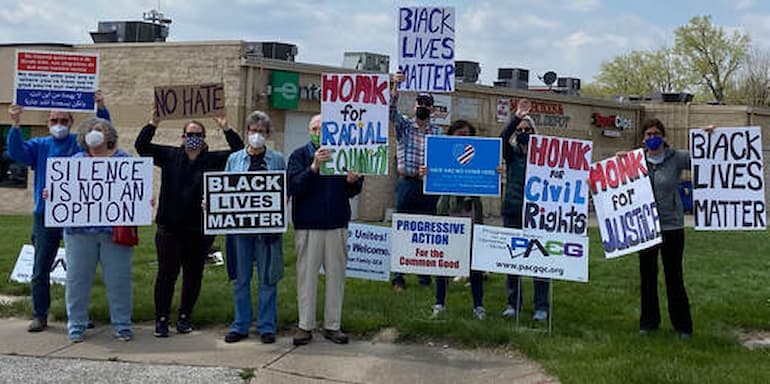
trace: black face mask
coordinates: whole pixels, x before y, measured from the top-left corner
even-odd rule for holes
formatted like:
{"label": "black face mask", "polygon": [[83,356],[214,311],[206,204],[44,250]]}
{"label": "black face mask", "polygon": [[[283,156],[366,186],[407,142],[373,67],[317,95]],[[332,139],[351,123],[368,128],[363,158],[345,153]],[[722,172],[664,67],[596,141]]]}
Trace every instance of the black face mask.
{"label": "black face mask", "polygon": [[430,113],[431,115],[430,109],[427,107],[422,106],[418,106],[415,114],[416,118],[420,120],[428,120],[430,117]]}
{"label": "black face mask", "polygon": [[528,145],[530,136],[532,134],[528,133],[521,133],[517,135],[516,140],[517,143],[524,146]]}

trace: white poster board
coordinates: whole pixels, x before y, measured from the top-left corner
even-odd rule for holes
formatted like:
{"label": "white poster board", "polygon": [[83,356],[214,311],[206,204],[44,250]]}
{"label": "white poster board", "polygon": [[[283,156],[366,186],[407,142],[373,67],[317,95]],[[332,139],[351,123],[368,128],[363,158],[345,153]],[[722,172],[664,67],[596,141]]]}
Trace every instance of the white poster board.
{"label": "white poster board", "polygon": [[578,235],[558,234],[542,235],[513,228],[497,227],[482,225],[475,225],[473,235],[473,247],[472,270],[485,271],[542,278],[583,282],[588,282],[588,237]]}
{"label": "white poster board", "polygon": [[[34,246],[27,244],[22,246],[21,250],[17,259],[16,263],[10,276],[10,280],[22,283],[28,283],[31,281],[34,264]],[[50,274],[50,282],[56,284],[65,285],[66,281],[66,260],[64,248],[59,248],[53,263]]]}
{"label": "white poster board", "polygon": [[403,214],[392,214],[391,271],[396,272],[443,276],[468,276],[472,226],[470,218]]}
{"label": "white poster board", "polygon": [[95,112],[97,107],[94,98],[94,94],[99,88],[98,84],[99,76],[99,55],[94,53],[51,51],[15,50],[15,70],[13,96],[13,103],[21,106],[29,110],[56,110],[78,112]]}
{"label": "white poster board", "polygon": [[153,196],[153,160],[149,157],[77,157],[73,158],[47,158],[46,185],[49,195],[45,207],[45,227],[125,226],[150,225],[152,219],[151,200]]}
{"label": "white poster board", "polygon": [[361,174],[388,175],[388,133],[390,96],[388,75],[372,74],[322,74],[322,91],[321,112],[322,116],[321,139],[321,147],[331,149],[331,159],[321,164],[320,171],[322,175],[344,175],[350,169]]}
{"label": "white poster board", "polygon": [[[379,226],[351,222],[348,226],[347,255],[346,277],[366,280],[381,281],[389,281],[390,277],[390,266],[391,228]],[[324,274],[324,269],[322,264],[320,273]]]}
{"label": "white poster board", "polygon": [[454,7],[400,7],[398,18],[398,62],[399,70],[404,76],[404,81],[399,84],[399,91],[410,91],[444,93],[452,93],[455,88],[455,11]]}
{"label": "white poster board", "polygon": [[717,128],[710,134],[702,129],[690,129],[690,144],[693,191],[693,210],[696,230],[765,230],[767,217],[766,208],[761,127],[745,127]]}
{"label": "white poster board", "polygon": [[659,217],[646,163],[644,150],[638,149],[623,156],[617,156],[592,164],[589,179],[589,188],[592,194],[601,236],[602,244],[607,258],[612,258],[637,252],[661,243],[662,239]]}

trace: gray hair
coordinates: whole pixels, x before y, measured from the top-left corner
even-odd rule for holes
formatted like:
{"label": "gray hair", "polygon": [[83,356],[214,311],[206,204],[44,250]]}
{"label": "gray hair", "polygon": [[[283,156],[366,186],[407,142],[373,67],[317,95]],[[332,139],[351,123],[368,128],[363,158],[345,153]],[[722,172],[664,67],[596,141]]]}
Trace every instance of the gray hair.
{"label": "gray hair", "polygon": [[537,129],[532,117],[528,115],[525,115],[522,119],[522,121],[527,121],[532,129],[535,134]]}
{"label": "gray hair", "polygon": [[245,121],[245,128],[248,132],[249,127],[253,125],[262,125],[269,133],[271,130],[271,120],[269,116],[264,112],[257,110],[248,115]]}
{"label": "gray hair", "polygon": [[88,149],[88,148],[85,142],[85,135],[95,126],[100,124],[103,128],[103,133],[105,137],[105,141],[108,149],[113,149],[117,146],[118,134],[116,130],[110,121],[96,117],[91,117],[82,122],[79,127],[78,130],[77,140],[78,144],[81,148]]}

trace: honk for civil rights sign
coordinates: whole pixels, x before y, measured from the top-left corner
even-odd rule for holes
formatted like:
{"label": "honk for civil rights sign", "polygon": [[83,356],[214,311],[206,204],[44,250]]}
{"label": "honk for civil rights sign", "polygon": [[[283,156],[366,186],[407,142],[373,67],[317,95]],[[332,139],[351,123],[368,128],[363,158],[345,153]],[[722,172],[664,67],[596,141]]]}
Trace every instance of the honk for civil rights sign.
{"label": "honk for civil rights sign", "polygon": [[283,233],[287,229],[286,206],[286,171],[258,171],[256,172],[210,172],[204,173],[204,200],[206,204],[206,211],[204,215],[204,233],[208,235],[217,234],[246,234],[269,233]]}
{"label": "honk for civil rights sign", "polygon": [[643,149],[638,149],[623,156],[617,156],[592,164],[589,179],[589,188],[592,193],[605,254],[608,259],[636,252],[653,246],[662,242],[662,237],[658,213],[651,185]]}
{"label": "honk for civil rights sign", "polygon": [[124,226],[122,225],[151,225],[151,201],[152,196],[153,176],[153,158],[119,157],[102,158],[98,157],[80,157],[78,158],[51,158],[47,159],[46,186],[49,195],[45,205],[45,227]]}
{"label": "honk for civil rights sign", "polygon": [[322,118],[321,147],[331,149],[331,159],[321,165],[320,172],[324,175],[339,175],[346,174],[348,170],[357,172],[361,174],[384,175],[388,173],[389,84],[388,75],[370,74],[322,74],[322,100],[321,104]]}
{"label": "honk for civil rights sign", "polygon": [[693,209],[696,230],[766,230],[766,210],[763,150],[760,127],[736,127],[734,128],[719,128],[710,133],[700,129],[690,130],[690,151],[692,159]]}
{"label": "honk for civil rights sign", "polygon": [[154,103],[156,110],[156,116],[159,120],[180,119],[186,119],[215,116],[222,114],[225,109],[225,100],[224,85],[221,83],[213,83],[209,84],[182,85],[172,86],[154,87]]}
{"label": "honk for civil rights sign", "polygon": [[470,269],[470,247],[472,226],[470,218],[403,214],[394,214],[392,221],[391,260],[391,271],[395,272],[412,273],[441,276],[468,276]]}

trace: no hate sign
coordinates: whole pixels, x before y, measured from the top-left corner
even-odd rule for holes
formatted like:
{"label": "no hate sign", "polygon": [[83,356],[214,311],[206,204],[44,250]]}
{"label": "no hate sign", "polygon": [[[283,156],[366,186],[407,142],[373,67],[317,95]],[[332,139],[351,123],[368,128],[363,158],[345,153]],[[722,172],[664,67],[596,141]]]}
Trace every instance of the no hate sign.
{"label": "no hate sign", "polygon": [[223,113],[225,108],[225,100],[224,85],[221,83],[155,87],[154,94],[154,103],[156,110],[156,116],[159,120],[180,119],[186,119],[202,117],[216,116]]}

